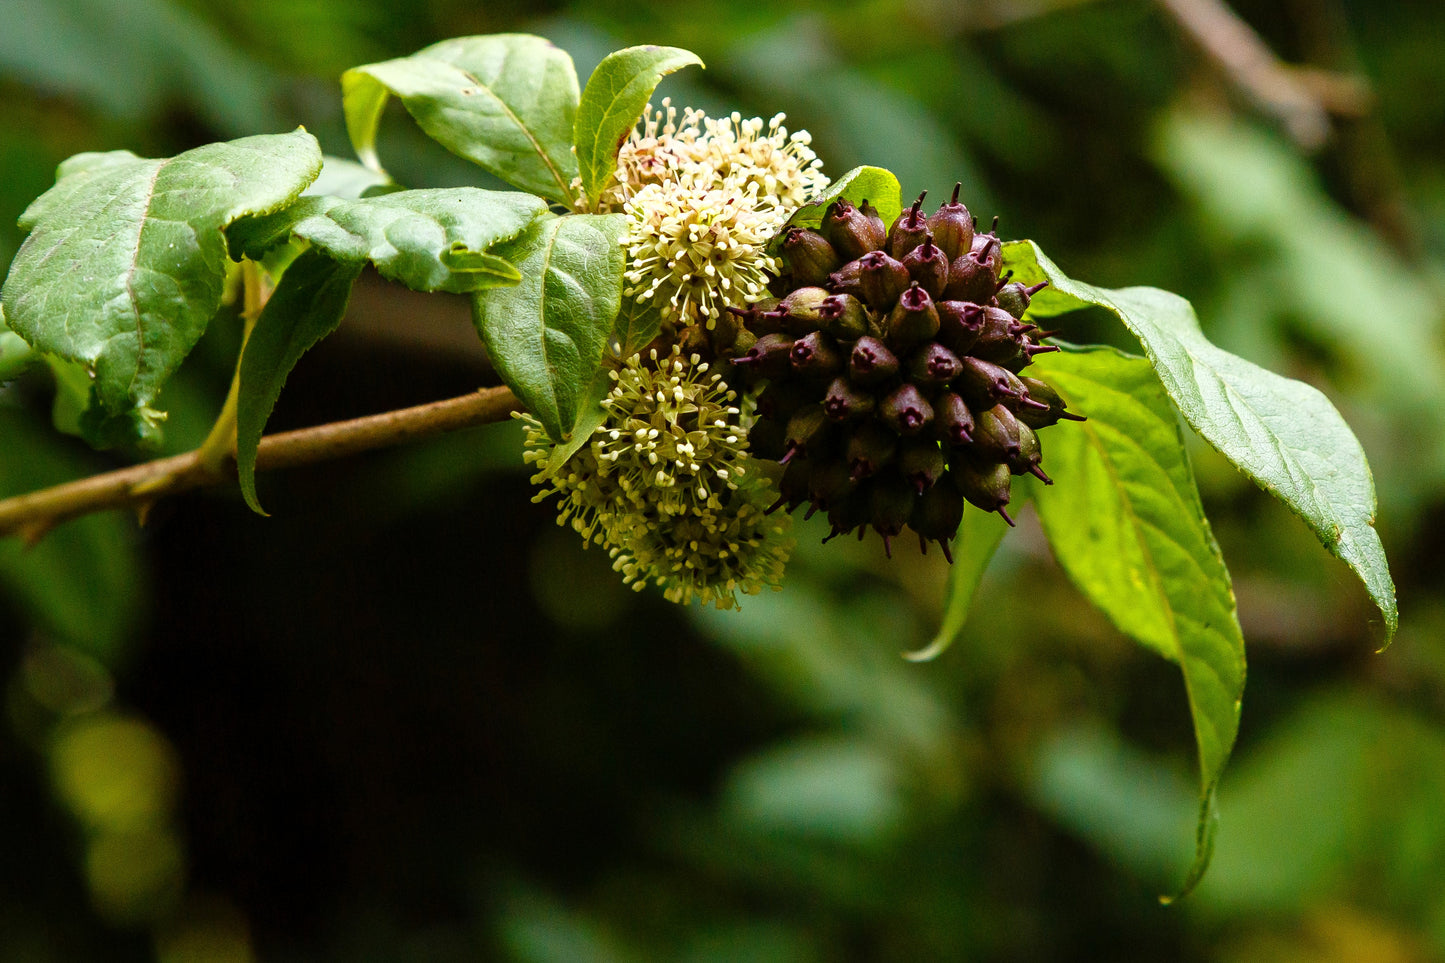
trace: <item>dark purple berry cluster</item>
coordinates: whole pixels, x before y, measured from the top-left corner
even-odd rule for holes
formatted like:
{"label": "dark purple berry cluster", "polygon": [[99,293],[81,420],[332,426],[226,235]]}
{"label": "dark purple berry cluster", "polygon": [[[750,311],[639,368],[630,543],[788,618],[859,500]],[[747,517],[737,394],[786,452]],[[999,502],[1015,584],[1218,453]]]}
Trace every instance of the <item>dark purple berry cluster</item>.
{"label": "dark purple berry cluster", "polygon": [[908,527],[916,531],[925,550],[930,539],[947,548],[961,521],[965,501],[1008,518],[1011,476],[1028,472],[1051,484],[1042,467],[1037,431],[1071,415],[1050,385],[1021,374],[1035,354],[1059,349],[1038,342],[1047,334],[1021,319],[1036,291],[1001,274],[1001,244],[995,233],[979,231],[955,188],[952,199],[928,217],[922,212],[923,195],[888,227],[871,205],[838,200],[827,208],[820,230],[789,228],[780,245],[787,272],[774,283],[774,296],[737,313],[755,341],[732,361],[766,383],[757,400],[757,421],[749,436],[752,453],[785,463],[779,506],[826,511],[834,536],[871,527],[888,541]]}

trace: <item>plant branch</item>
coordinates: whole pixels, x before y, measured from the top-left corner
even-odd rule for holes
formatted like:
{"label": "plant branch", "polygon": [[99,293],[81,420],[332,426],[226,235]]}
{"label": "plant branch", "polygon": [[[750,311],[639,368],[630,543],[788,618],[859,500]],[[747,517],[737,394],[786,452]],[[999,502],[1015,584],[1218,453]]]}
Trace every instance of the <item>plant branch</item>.
{"label": "plant branch", "polygon": [[[133,508],[142,515],[158,498],[234,480],[237,475],[233,456],[216,463],[207,462],[204,447],[188,453],[90,477],[0,501],[0,537],[16,535],[33,544],[59,523],[82,515],[115,508]],[[267,436],[259,442],[257,470],[278,469],[335,459],[475,426],[503,421],[522,406],[507,387],[494,387],[459,397],[404,409]]]}
{"label": "plant branch", "polygon": [[1355,76],[1335,74],[1315,69],[1293,68],[1283,63],[1259,35],[1222,0],[1158,0],[1159,4],[1204,51],[1236,86],[1245,92],[1260,108],[1276,117],[1299,147],[1311,151],[1321,148],[1331,135],[1330,113],[1356,117],[1370,109],[1370,94],[1363,80]]}

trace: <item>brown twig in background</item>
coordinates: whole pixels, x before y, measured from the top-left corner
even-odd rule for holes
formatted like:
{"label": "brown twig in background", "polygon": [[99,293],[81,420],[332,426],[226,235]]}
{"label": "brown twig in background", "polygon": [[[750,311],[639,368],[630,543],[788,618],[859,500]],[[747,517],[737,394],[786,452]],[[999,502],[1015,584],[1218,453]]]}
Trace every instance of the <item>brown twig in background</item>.
{"label": "brown twig in background", "polygon": [[[232,458],[220,465],[208,464],[200,450],[97,475],[0,501],[0,537],[16,535],[33,544],[62,521],[102,510],[131,507],[141,513],[161,497],[235,480],[235,464]],[[334,459],[475,426],[502,421],[522,406],[510,389],[497,386],[459,397],[404,409],[267,436],[259,442],[257,470],[277,469]]]}
{"label": "brown twig in background", "polygon": [[1355,118],[1369,111],[1372,97],[1365,81],[1357,76],[1337,74],[1313,68],[1294,68],[1282,63],[1261,37],[1222,0],[1157,0],[1160,5],[1242,91],[1261,108],[1277,118],[1294,141],[1303,149],[1314,152],[1325,144],[1332,134],[1331,113]]}

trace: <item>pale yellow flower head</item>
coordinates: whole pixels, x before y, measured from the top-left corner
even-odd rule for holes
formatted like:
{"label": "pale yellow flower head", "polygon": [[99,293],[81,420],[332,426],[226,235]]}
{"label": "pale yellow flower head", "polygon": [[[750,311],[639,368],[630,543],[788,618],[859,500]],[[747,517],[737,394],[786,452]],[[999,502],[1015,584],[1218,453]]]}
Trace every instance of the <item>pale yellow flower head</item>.
{"label": "pale yellow flower head", "polygon": [[624,207],[632,222],[624,242],[627,254],[624,295],[661,309],[664,319],[680,326],[703,322],[710,329],[727,306],[740,306],[765,296],[769,275],[779,270],[776,260],[766,252],[767,245],[789,214],[774,196],[760,196],[756,182],[732,180],[717,183],[705,172],[689,167],[679,170],[679,176],[643,187]]}
{"label": "pale yellow flower head", "polygon": [[527,416],[526,461],[539,469],[532,481],[544,487],[533,500],[558,496],[559,524],[569,524],[587,540],[604,545],[625,582],[638,590],[655,583],[669,600],[683,604],[698,601],[721,608],[735,607],[738,593],[755,595],[765,587],[777,588],[793,542],[785,537],[792,521],[787,514],[768,515],[764,508],[777,498],[766,478],[752,466],[736,395],[708,364],[675,348],[667,358],[634,356],[613,374],[613,387],[604,403],[607,419],[585,446],[563,462],[537,421]]}

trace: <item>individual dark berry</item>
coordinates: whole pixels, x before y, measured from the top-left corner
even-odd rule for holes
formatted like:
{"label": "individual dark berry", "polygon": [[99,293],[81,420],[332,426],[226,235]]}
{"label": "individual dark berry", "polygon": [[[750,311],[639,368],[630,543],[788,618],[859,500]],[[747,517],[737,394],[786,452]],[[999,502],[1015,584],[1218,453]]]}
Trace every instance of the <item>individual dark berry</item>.
{"label": "individual dark berry", "polygon": [[786,448],[785,455],[779,461],[787,461],[799,455],[806,455],[812,447],[817,445],[826,439],[829,426],[829,422],[821,404],[811,404],[798,409],[789,419],[784,439]]}
{"label": "individual dark berry", "polygon": [[869,421],[862,424],[849,438],[846,446],[845,457],[851,478],[858,480],[870,477],[894,460],[899,441],[897,434],[875,421]]}
{"label": "individual dark berry", "polygon": [[883,242],[876,230],[875,221],[845,199],[840,198],[829,205],[824,215],[822,232],[843,260],[851,261],[881,246]]}
{"label": "individual dark berry", "polygon": [[817,460],[809,478],[809,496],[816,506],[826,509],[851,495],[857,487],[845,462],[836,456]]}
{"label": "individual dark berry", "polygon": [[791,366],[798,374],[810,377],[827,378],[841,372],[845,363],[845,355],[841,352],[832,338],[823,332],[815,330],[795,341],[790,353]]}
{"label": "individual dark berry", "polygon": [[876,311],[887,311],[895,304],[900,296],[912,283],[911,275],[905,265],[882,251],[873,251],[856,261],[859,272],[859,284],[864,302]]}
{"label": "individual dark berry", "polygon": [[[970,251],[976,258],[989,266],[996,280],[1002,270],[1002,256],[1000,239],[993,233],[976,233],[971,244]],[[997,218],[994,218],[994,231],[997,226]]]}
{"label": "individual dark berry", "polygon": [[921,551],[926,552],[928,540],[938,541],[949,563],[953,561],[949,543],[957,532],[964,509],[963,497],[954,484],[950,472],[923,493],[916,501],[908,525],[919,534]]}
{"label": "individual dark berry", "polygon": [[973,414],[964,400],[959,394],[950,391],[942,394],[935,400],[934,434],[945,444],[951,447],[959,447],[972,443],[975,424]]}
{"label": "individual dark berry", "polygon": [[986,258],[970,252],[955,259],[950,265],[947,284],[943,295],[943,299],[980,303],[987,303],[992,297],[997,287],[998,273],[996,264],[990,264]]}
{"label": "individual dark berry", "polygon": [[1011,472],[1017,475],[1032,474],[1048,485],[1052,485],[1054,481],[1041,469],[1042,451],[1036,433],[1023,422],[1017,424],[1019,443],[1019,453],[1008,461]]}
{"label": "individual dark berry", "polygon": [[934,243],[932,233],[925,235],[924,241],[907,254],[901,262],[907,269],[911,279],[929,293],[930,297],[936,299],[941,296],[946,286],[950,261],[939,246]]}
{"label": "individual dark berry", "polygon": [[982,408],[1001,403],[1013,404],[1027,393],[1017,375],[1003,367],[983,360],[975,356],[967,356],[960,361],[962,370],[955,384],[966,400]]}
{"label": "individual dark berry", "polygon": [[1021,360],[1026,364],[1029,355],[1025,351],[1027,331],[1035,330],[1035,326],[1021,322],[999,307],[983,307],[983,320],[978,339],[971,351],[974,355],[997,364],[1011,366]]}
{"label": "individual dark berry", "polygon": [[776,378],[791,370],[790,356],[795,339],[784,334],[775,333],[762,336],[752,345],[746,353],[732,360],[732,364],[747,368],[751,373],[764,378]]}
{"label": "individual dark berry", "polygon": [[898,470],[914,488],[917,494],[921,494],[935,483],[943,473],[945,468],[945,455],[933,439],[910,439],[901,444],[898,455]]}
{"label": "individual dark berry", "polygon": [[1005,405],[996,405],[977,414],[974,434],[976,446],[981,454],[1004,463],[1010,463],[1019,458],[1021,453],[1020,430],[1027,430]]}
{"label": "individual dark berry", "polygon": [[822,540],[825,542],[865,525],[869,519],[867,494],[860,490],[856,490],[845,497],[837,500],[827,508],[827,516],[832,528],[831,533]]}
{"label": "individual dark berry", "polygon": [[849,294],[859,298],[863,297],[861,282],[861,259],[848,262],[828,276],[826,287],[835,294]]}
{"label": "individual dark berry", "polygon": [[889,314],[884,323],[885,338],[895,350],[904,350],[934,337],[939,329],[939,318],[932,299],[923,288],[915,282],[900,297],[897,304]]}
{"label": "individual dark berry", "polygon": [[921,387],[927,388],[933,386],[944,385],[956,378],[962,372],[962,363],[958,356],[937,341],[929,341],[910,358],[907,370],[908,378]]}
{"label": "individual dark berry", "polygon": [[818,310],[822,320],[823,329],[830,335],[842,341],[853,341],[865,334],[869,328],[869,319],[863,304],[858,298],[847,294],[834,294],[823,301]]}
{"label": "individual dark berry", "polygon": [[781,507],[790,512],[811,499],[811,478],[815,464],[811,459],[796,458],[789,461],[778,483],[779,497],[768,510],[769,514]]}
{"label": "individual dark berry", "polygon": [[982,309],[977,303],[944,300],[934,303],[941,323],[936,339],[959,356],[969,354],[979,337],[984,319]]}
{"label": "individual dark berry", "polygon": [[891,256],[901,261],[908,253],[921,244],[928,233],[927,219],[921,212],[922,203],[926,195],[926,190],[918,198],[909,209],[900,214],[888,231],[886,249]]}
{"label": "individual dark berry", "polygon": [[808,229],[795,227],[787,230],[782,241],[781,250],[796,284],[821,286],[825,283],[829,275],[840,267],[842,260],[830,242],[822,234]]}
{"label": "individual dark berry", "polygon": [[1018,413],[1019,420],[1035,430],[1051,426],[1062,420],[1084,421],[1083,417],[1066,411],[1067,405],[1054,388],[1046,382],[1028,377],[1021,377],[1020,380],[1032,400],[1047,406],[1041,410],[1034,408],[1021,408]]}
{"label": "individual dark berry", "polygon": [[1015,281],[1003,285],[996,293],[995,298],[999,306],[1015,318],[1021,319],[1028,308],[1034,295],[1048,285],[1047,281],[1040,282],[1030,287],[1026,287],[1020,282]]}
{"label": "individual dark berry", "polygon": [[845,377],[837,377],[829,385],[822,403],[825,412],[830,419],[841,422],[853,420],[871,413],[876,407],[876,397],[871,393],[861,389]]}
{"label": "individual dark berry", "polygon": [[887,237],[887,227],[878,210],[865,197],[859,206],[859,210],[869,222],[869,237],[874,249],[881,249],[885,246]]}
{"label": "individual dark berry", "polygon": [[869,515],[873,528],[883,537],[885,552],[891,558],[891,538],[900,535],[911,517],[918,495],[909,481],[896,472],[888,472],[875,480],[869,490]]}
{"label": "individual dark berry", "polygon": [[905,382],[887,395],[880,404],[879,413],[884,423],[903,436],[911,436],[919,433],[933,421],[934,412],[931,405],[915,385]]}
{"label": "individual dark berry", "polygon": [[1005,510],[1010,500],[1011,472],[1006,464],[984,462],[964,456],[950,459],[948,475],[968,502],[983,510],[1000,514],[1011,527],[1015,524]]}
{"label": "individual dark berry", "polygon": [[776,310],[781,313],[784,330],[799,334],[815,330],[822,326],[824,319],[822,311],[823,305],[834,294],[820,286],[804,286],[789,292],[780,302]]}
{"label": "individual dark berry", "polygon": [[961,183],[956,184],[951,199],[940,207],[927,221],[928,230],[933,234],[934,241],[944,252],[946,257],[951,261],[970,251],[974,233],[973,221],[966,207],[958,199]]}
{"label": "individual dark berry", "polygon": [[869,336],[865,336],[858,339],[849,357],[849,376],[856,383],[862,385],[872,385],[890,380],[897,376],[899,369],[899,360],[880,339]]}

